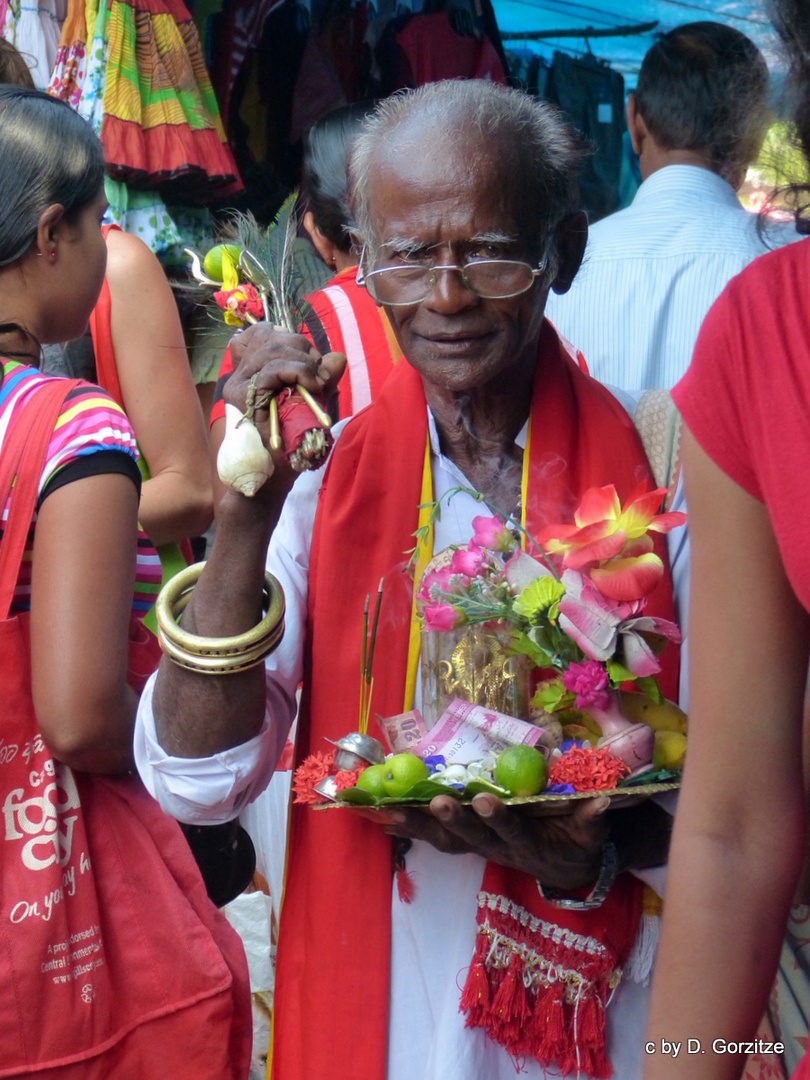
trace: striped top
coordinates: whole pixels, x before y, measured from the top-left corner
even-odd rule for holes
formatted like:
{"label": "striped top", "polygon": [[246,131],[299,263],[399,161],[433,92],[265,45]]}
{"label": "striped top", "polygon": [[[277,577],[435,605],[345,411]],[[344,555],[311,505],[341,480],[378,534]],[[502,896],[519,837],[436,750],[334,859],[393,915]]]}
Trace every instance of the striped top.
{"label": "striped top", "polygon": [[730,184],[709,170],[690,165],[669,165],[651,174],[641,185],[630,207],[600,220],[590,230],[583,264],[569,292],[560,296],[550,291],[545,313],[558,331],[582,351],[591,374],[602,382],[630,391],[671,387],[686,371],[702,320],[728,281],[760,254],[799,237],[791,223],[769,223],[764,240],[759,234],[757,216],[744,210]]}
{"label": "striped top", "polygon": [[[69,393],[51,438],[38,488],[39,500],[63,484],[96,473],[122,472],[141,484],[137,466],[138,451],[130,424],[120,408],[97,386],[84,383]],[[3,360],[3,380],[0,386],[0,454],[8,430],[29,394],[47,378],[36,369],[11,360]],[[160,582],[160,564],[155,549],[143,534],[139,534],[135,592],[132,609],[136,615],[150,606]],[[12,615],[30,607],[31,563],[36,518],[34,514],[12,606]],[[8,500],[1,511],[3,528],[8,515]]]}

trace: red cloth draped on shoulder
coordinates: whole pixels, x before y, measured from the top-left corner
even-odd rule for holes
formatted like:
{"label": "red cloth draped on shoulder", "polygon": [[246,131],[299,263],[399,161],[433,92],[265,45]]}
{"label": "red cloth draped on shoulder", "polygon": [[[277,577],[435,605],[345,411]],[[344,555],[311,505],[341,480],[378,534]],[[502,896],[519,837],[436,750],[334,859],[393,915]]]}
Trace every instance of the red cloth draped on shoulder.
{"label": "red cloth draped on shoulder", "polygon": [[[358,412],[376,398],[384,381],[402,355],[384,310],[378,307],[366,290],[356,282],[358,269],[355,265],[340,272],[322,288],[307,297],[307,301],[320,321],[331,350],[345,353],[348,364],[339,385],[338,396],[339,420]],[[301,330],[308,337],[307,327]]]}
{"label": "red cloth draped on shoulder", "polygon": [[[315,521],[310,561],[305,689],[298,727],[297,761],[357,727],[363,599],[386,577],[375,652],[374,714],[389,715],[402,711],[413,585],[405,570],[416,527],[427,429],[426,403],[421,378],[404,362],[393,370],[373,406],[352,419],[341,436],[327,468]],[[287,875],[281,917],[276,983],[272,1075],[275,1080],[328,1075],[334,1080],[381,1080],[385,1076],[392,874],[390,838],[378,826],[350,812],[318,812],[297,804],[292,808]],[[543,329],[532,405],[528,521],[530,531],[569,518],[583,489],[613,482],[623,500],[644,478],[654,485],[634,424],[611,394],[579,369],[547,322]],[[651,598],[649,612],[672,619],[672,596],[667,577]],[[663,672],[663,692],[674,696],[677,677],[677,656]],[[640,908],[637,889],[630,907],[630,934]],[[621,886],[632,893],[637,882]],[[656,548],[666,559],[663,541]]]}
{"label": "red cloth draped on shoulder", "polygon": [[[90,318],[90,328],[96,367],[96,381],[115,401],[123,410],[124,406],[115,360],[111,330],[111,296],[106,274],[100,294]],[[105,225],[100,228],[105,241],[111,230],[121,231],[118,225]]]}

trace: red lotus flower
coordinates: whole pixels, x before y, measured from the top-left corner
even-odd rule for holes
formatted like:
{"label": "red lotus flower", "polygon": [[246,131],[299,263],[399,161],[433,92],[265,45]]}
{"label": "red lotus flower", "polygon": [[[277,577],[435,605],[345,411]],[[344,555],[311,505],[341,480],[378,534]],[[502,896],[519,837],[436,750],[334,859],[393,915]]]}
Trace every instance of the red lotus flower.
{"label": "red lotus flower", "polygon": [[562,554],[564,567],[574,570],[588,570],[593,582],[603,595],[617,601],[633,601],[649,595],[663,573],[663,565],[659,557],[653,553],[649,531],[664,533],[685,523],[686,515],[680,512],[656,513],[666,492],[663,487],[646,492],[643,487],[637,488],[623,509],[613,485],[587,490],[576,512],[574,524],[552,526],[544,530],[537,539],[549,554]]}

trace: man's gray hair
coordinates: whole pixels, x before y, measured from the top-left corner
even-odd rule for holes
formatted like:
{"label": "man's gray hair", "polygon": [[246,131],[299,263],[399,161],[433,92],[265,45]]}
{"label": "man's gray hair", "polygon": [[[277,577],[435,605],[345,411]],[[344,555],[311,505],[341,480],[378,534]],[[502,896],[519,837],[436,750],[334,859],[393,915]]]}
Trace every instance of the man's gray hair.
{"label": "man's gray hair", "polygon": [[577,178],[589,151],[580,135],[556,106],[536,100],[525,93],[483,80],[454,80],[426,84],[415,90],[400,92],[384,100],[366,120],[352,147],[349,163],[349,189],[359,237],[368,254],[367,265],[373,265],[379,239],[372,234],[369,178],[375,159],[388,141],[404,128],[417,129],[426,140],[438,132],[449,152],[463,147],[471,128],[496,150],[505,167],[521,178],[521,202],[534,208],[530,228],[533,235],[520,237],[539,256],[553,230],[564,217],[580,208]]}

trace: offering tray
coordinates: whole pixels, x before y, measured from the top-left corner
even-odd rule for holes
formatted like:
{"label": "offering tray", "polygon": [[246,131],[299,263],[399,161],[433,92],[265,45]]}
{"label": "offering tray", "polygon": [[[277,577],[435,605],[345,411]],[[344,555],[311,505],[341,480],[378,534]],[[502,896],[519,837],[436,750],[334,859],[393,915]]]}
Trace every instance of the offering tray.
{"label": "offering tray", "polygon": [[406,796],[399,798],[376,798],[365,791],[354,788],[340,792],[337,801],[313,805],[312,809],[319,811],[341,809],[361,809],[367,814],[379,813],[382,822],[386,820],[386,809],[426,806],[436,795],[451,795],[467,806],[476,794],[487,792],[498,795],[506,805],[529,806],[537,816],[555,816],[571,812],[575,801],[606,796],[614,809],[632,805],[649,797],[680,788],[680,777],[671,776],[642,784],[641,778],[613,789],[559,794],[543,792],[532,796],[510,796],[494,785],[479,780],[468,784],[463,792],[430,780],[419,782]]}

